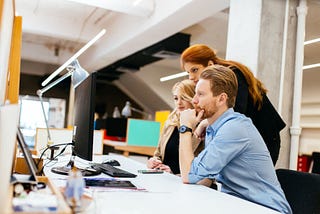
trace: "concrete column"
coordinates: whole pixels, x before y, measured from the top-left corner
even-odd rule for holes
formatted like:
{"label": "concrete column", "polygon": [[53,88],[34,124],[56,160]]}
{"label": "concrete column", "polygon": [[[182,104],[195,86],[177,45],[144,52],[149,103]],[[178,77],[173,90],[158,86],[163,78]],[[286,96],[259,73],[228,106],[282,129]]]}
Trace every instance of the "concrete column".
{"label": "concrete column", "polygon": [[268,96],[276,109],[281,109],[279,112],[287,125],[285,129],[281,131],[281,147],[280,156],[277,163],[277,167],[289,167],[290,137],[289,129],[291,120],[294,74],[294,65],[296,25],[296,12],[297,0],[285,0],[281,1],[277,0],[230,0],[230,7],[227,49],[226,58],[241,62],[250,68],[256,77],[260,79],[268,90]]}
{"label": "concrete column", "polygon": [[226,59],[236,60],[244,64],[250,68],[255,75],[258,69],[258,63],[259,41],[262,6],[262,0],[240,0],[242,1],[235,0],[231,0],[230,3],[229,21],[228,28],[228,34],[226,55]]}

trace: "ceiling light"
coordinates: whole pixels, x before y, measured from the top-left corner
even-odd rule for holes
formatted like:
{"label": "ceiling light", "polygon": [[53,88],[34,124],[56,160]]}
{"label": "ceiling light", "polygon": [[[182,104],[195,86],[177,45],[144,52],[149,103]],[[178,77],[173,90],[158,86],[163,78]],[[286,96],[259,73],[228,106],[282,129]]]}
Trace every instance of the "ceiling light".
{"label": "ceiling light", "polygon": [[309,69],[317,67],[320,67],[320,63],[315,63],[317,64],[312,64],[304,66],[303,65],[303,70]]}
{"label": "ceiling light", "polygon": [[309,40],[304,42],[304,45],[312,44],[313,43],[320,42],[320,38],[316,38],[316,39]]}
{"label": "ceiling light", "polygon": [[179,73],[172,75],[167,76],[160,78],[161,83],[162,82],[177,78],[185,76],[189,75],[188,74],[187,72],[183,72]]}

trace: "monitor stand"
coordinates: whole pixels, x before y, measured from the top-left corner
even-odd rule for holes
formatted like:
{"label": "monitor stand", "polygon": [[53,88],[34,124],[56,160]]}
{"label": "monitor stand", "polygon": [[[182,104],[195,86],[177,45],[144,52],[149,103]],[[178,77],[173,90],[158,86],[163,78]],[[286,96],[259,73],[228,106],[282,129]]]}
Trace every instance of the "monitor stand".
{"label": "monitor stand", "polygon": [[[75,168],[74,163],[75,156],[73,153],[72,156],[69,162],[66,166],[57,167],[53,167],[51,168],[51,172],[58,174],[65,175],[69,175],[69,173],[74,166]],[[88,168],[84,169],[76,168],[81,172],[82,176],[93,176],[101,174],[101,172],[100,170],[96,170],[92,168]]]}

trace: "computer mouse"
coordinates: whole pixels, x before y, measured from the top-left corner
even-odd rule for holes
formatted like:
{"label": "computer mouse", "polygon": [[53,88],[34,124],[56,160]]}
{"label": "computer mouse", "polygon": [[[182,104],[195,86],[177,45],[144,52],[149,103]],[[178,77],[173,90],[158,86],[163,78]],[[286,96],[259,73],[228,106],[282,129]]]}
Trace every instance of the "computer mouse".
{"label": "computer mouse", "polygon": [[103,162],[103,164],[107,164],[113,166],[120,166],[120,164],[117,160],[111,159],[109,160],[107,160]]}

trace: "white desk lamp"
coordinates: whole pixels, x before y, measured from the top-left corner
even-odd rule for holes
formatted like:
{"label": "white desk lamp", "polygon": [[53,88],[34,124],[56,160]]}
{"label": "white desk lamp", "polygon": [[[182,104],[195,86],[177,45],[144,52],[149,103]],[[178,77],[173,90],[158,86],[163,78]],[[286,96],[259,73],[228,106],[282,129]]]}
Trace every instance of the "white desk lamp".
{"label": "white desk lamp", "polygon": [[137,109],[133,107],[131,107],[131,103],[128,101],[126,101],[126,105],[125,106],[122,110],[121,114],[123,115],[121,116],[128,117],[132,116],[132,111],[137,112],[143,115],[146,119],[151,120],[152,120],[152,118],[151,114],[149,114],[141,110]]}
{"label": "white desk lamp", "polygon": [[[47,146],[49,146],[54,143],[52,142],[48,124],[48,120],[46,116],[44,108],[43,103],[42,95],[47,91],[62,81],[70,76],[72,76],[72,84],[74,88],[76,87],[89,75],[88,72],[83,69],[80,65],[77,59],[81,54],[91,46],[100,38],[105,34],[106,30],[102,29],[98,34],[85,45],[69,59],[61,66],[55,71],[45,80],[42,82],[42,86],[47,86],[37,91],[37,95],[38,95],[40,100],[43,113],[45,120],[48,138]],[[47,85],[51,80],[65,69],[66,68],[68,72],[67,73],[48,85]],[[52,147],[51,152],[50,159],[53,159],[54,151],[56,148]]]}
{"label": "white desk lamp", "polygon": [[[68,72],[56,80],[45,87],[41,89],[37,90],[37,94],[39,97],[41,105],[43,115],[44,115],[45,122],[47,133],[47,137],[48,143],[47,141],[47,146],[51,146],[53,143],[50,133],[49,129],[48,120],[46,116],[42,97],[44,93],[62,81],[70,76],[71,76],[71,83],[75,89],[75,87],[76,87],[84,80],[89,76],[89,73],[82,68],[79,63],[77,59],[74,61],[66,68]],[[54,150],[58,148],[52,147],[51,148],[51,153],[50,157],[51,161],[54,157]]]}

